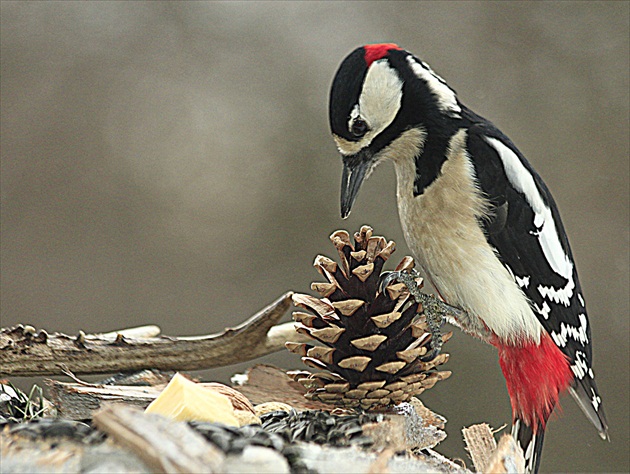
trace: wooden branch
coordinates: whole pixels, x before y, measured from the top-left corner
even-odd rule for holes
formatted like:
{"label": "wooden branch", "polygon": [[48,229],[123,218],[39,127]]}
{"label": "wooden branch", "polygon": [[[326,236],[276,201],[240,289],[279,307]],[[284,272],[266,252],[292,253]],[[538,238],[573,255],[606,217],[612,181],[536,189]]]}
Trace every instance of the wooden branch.
{"label": "wooden branch", "polygon": [[291,306],[292,293],[288,292],[240,325],[217,334],[191,337],[138,337],[139,333],[159,334],[159,328],[152,326],[103,334],[87,335],[81,331],[76,337],[58,333],[48,334],[43,330],[37,331],[28,325],[0,329],[0,376],[27,376],[60,375],[67,371],[77,374],[97,374],[140,370],[149,368],[167,371],[189,371],[224,366],[246,361],[282,350],[287,340],[305,342],[309,339],[295,331],[293,322],[274,326]]}

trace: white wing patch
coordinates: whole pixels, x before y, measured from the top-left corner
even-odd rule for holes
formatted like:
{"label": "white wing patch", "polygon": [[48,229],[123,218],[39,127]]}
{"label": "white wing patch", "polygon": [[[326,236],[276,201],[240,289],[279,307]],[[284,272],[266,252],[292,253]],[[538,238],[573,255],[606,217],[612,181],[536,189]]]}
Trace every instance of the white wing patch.
{"label": "white wing patch", "polygon": [[536,311],[546,320],[548,320],[551,309],[547,303],[548,302],[543,302],[543,303],[542,307],[539,307],[536,303],[532,303]]}
{"label": "white wing patch", "polygon": [[515,279],[520,288],[528,288],[530,281],[530,276],[520,277],[516,275],[515,274]]}
{"label": "white wing patch", "polygon": [[583,294],[578,293],[578,299],[582,307],[585,307],[585,303],[583,298],[582,295]]}
{"label": "white wing patch", "polygon": [[569,338],[571,338],[585,346],[589,343],[587,332],[587,326],[588,322],[585,314],[581,313],[578,317],[580,321],[580,327],[574,327],[565,323],[560,323],[560,332],[558,333],[552,331],[551,336],[555,343],[560,347],[565,347]]}
{"label": "white wing patch", "polygon": [[588,364],[585,352],[577,351],[575,355],[575,363],[571,365],[571,369],[574,373],[575,377],[581,380],[587,374],[588,374],[590,370],[592,374],[592,372]]}
{"label": "white wing patch", "polygon": [[530,276],[525,276],[521,277],[515,274],[509,265],[506,264],[504,265],[514,280],[520,288],[528,288],[530,281]]}
{"label": "white wing patch", "polygon": [[569,307],[575,284],[573,277],[573,270],[574,266],[572,262],[563,250],[554,220],[550,209],[544,202],[537,188],[532,175],[525,167],[517,155],[499,140],[491,137],[484,137],[487,142],[496,150],[503,164],[506,175],[515,189],[522,193],[534,212],[534,225],[537,230],[533,233],[538,239],[545,258],[554,272],[566,279],[567,283],[564,288],[557,289],[550,286],[539,285],[538,290],[543,297]]}
{"label": "white wing patch", "polygon": [[591,402],[596,412],[601,404],[601,399],[593,389],[592,387],[591,390],[593,397],[591,400]]}
{"label": "white wing patch", "polygon": [[567,283],[565,287],[558,289],[548,286],[538,285],[538,291],[543,297],[555,302],[556,303],[561,303],[568,307],[570,304],[570,299],[572,295],[575,288],[575,286],[572,276]]}
{"label": "white wing patch", "polygon": [[457,102],[456,94],[446,83],[443,79],[434,72],[426,63],[417,61],[412,55],[408,55],[407,60],[414,73],[421,79],[426,82],[428,86],[438,99],[438,104],[441,109],[454,117],[460,117],[461,108]]}

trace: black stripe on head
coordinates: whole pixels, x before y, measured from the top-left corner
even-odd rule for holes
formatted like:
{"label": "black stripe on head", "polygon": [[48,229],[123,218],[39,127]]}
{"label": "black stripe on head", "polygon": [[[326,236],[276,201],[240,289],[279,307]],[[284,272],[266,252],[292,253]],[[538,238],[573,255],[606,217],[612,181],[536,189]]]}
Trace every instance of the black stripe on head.
{"label": "black stripe on head", "polygon": [[332,83],[329,102],[329,117],[331,130],[334,134],[351,141],[358,140],[348,131],[348,119],[353,108],[358,101],[361,93],[363,82],[367,73],[368,68],[365,59],[365,48],[361,47],[356,49],[344,59],[339,68]]}

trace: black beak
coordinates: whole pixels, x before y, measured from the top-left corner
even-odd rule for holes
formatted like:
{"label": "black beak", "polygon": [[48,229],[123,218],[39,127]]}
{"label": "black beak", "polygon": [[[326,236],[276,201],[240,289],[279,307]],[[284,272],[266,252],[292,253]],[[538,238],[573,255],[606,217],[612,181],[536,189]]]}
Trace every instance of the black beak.
{"label": "black beak", "polygon": [[341,217],[345,219],[349,215],[362,183],[372,166],[371,154],[366,150],[352,156],[343,158],[343,170],[341,186]]}

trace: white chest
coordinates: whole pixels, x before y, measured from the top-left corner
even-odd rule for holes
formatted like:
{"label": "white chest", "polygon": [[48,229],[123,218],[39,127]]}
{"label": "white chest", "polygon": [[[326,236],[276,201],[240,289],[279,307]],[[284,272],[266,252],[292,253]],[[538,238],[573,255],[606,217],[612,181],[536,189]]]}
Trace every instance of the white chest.
{"label": "white chest", "polygon": [[470,320],[456,322],[465,330],[485,339],[494,334],[507,342],[523,337],[538,342],[542,327],[532,311],[529,302],[512,277],[496,256],[494,250],[488,243],[478,221],[487,211],[487,204],[476,187],[474,177],[474,169],[465,150],[465,130],[460,130],[451,140],[447,159],[442,168],[440,176],[417,197],[413,196],[413,185],[416,171],[414,161],[392,153],[387,157],[394,158],[398,184],[397,191],[398,206],[402,227],[408,244],[427,276],[448,303],[461,307],[469,313]]}

